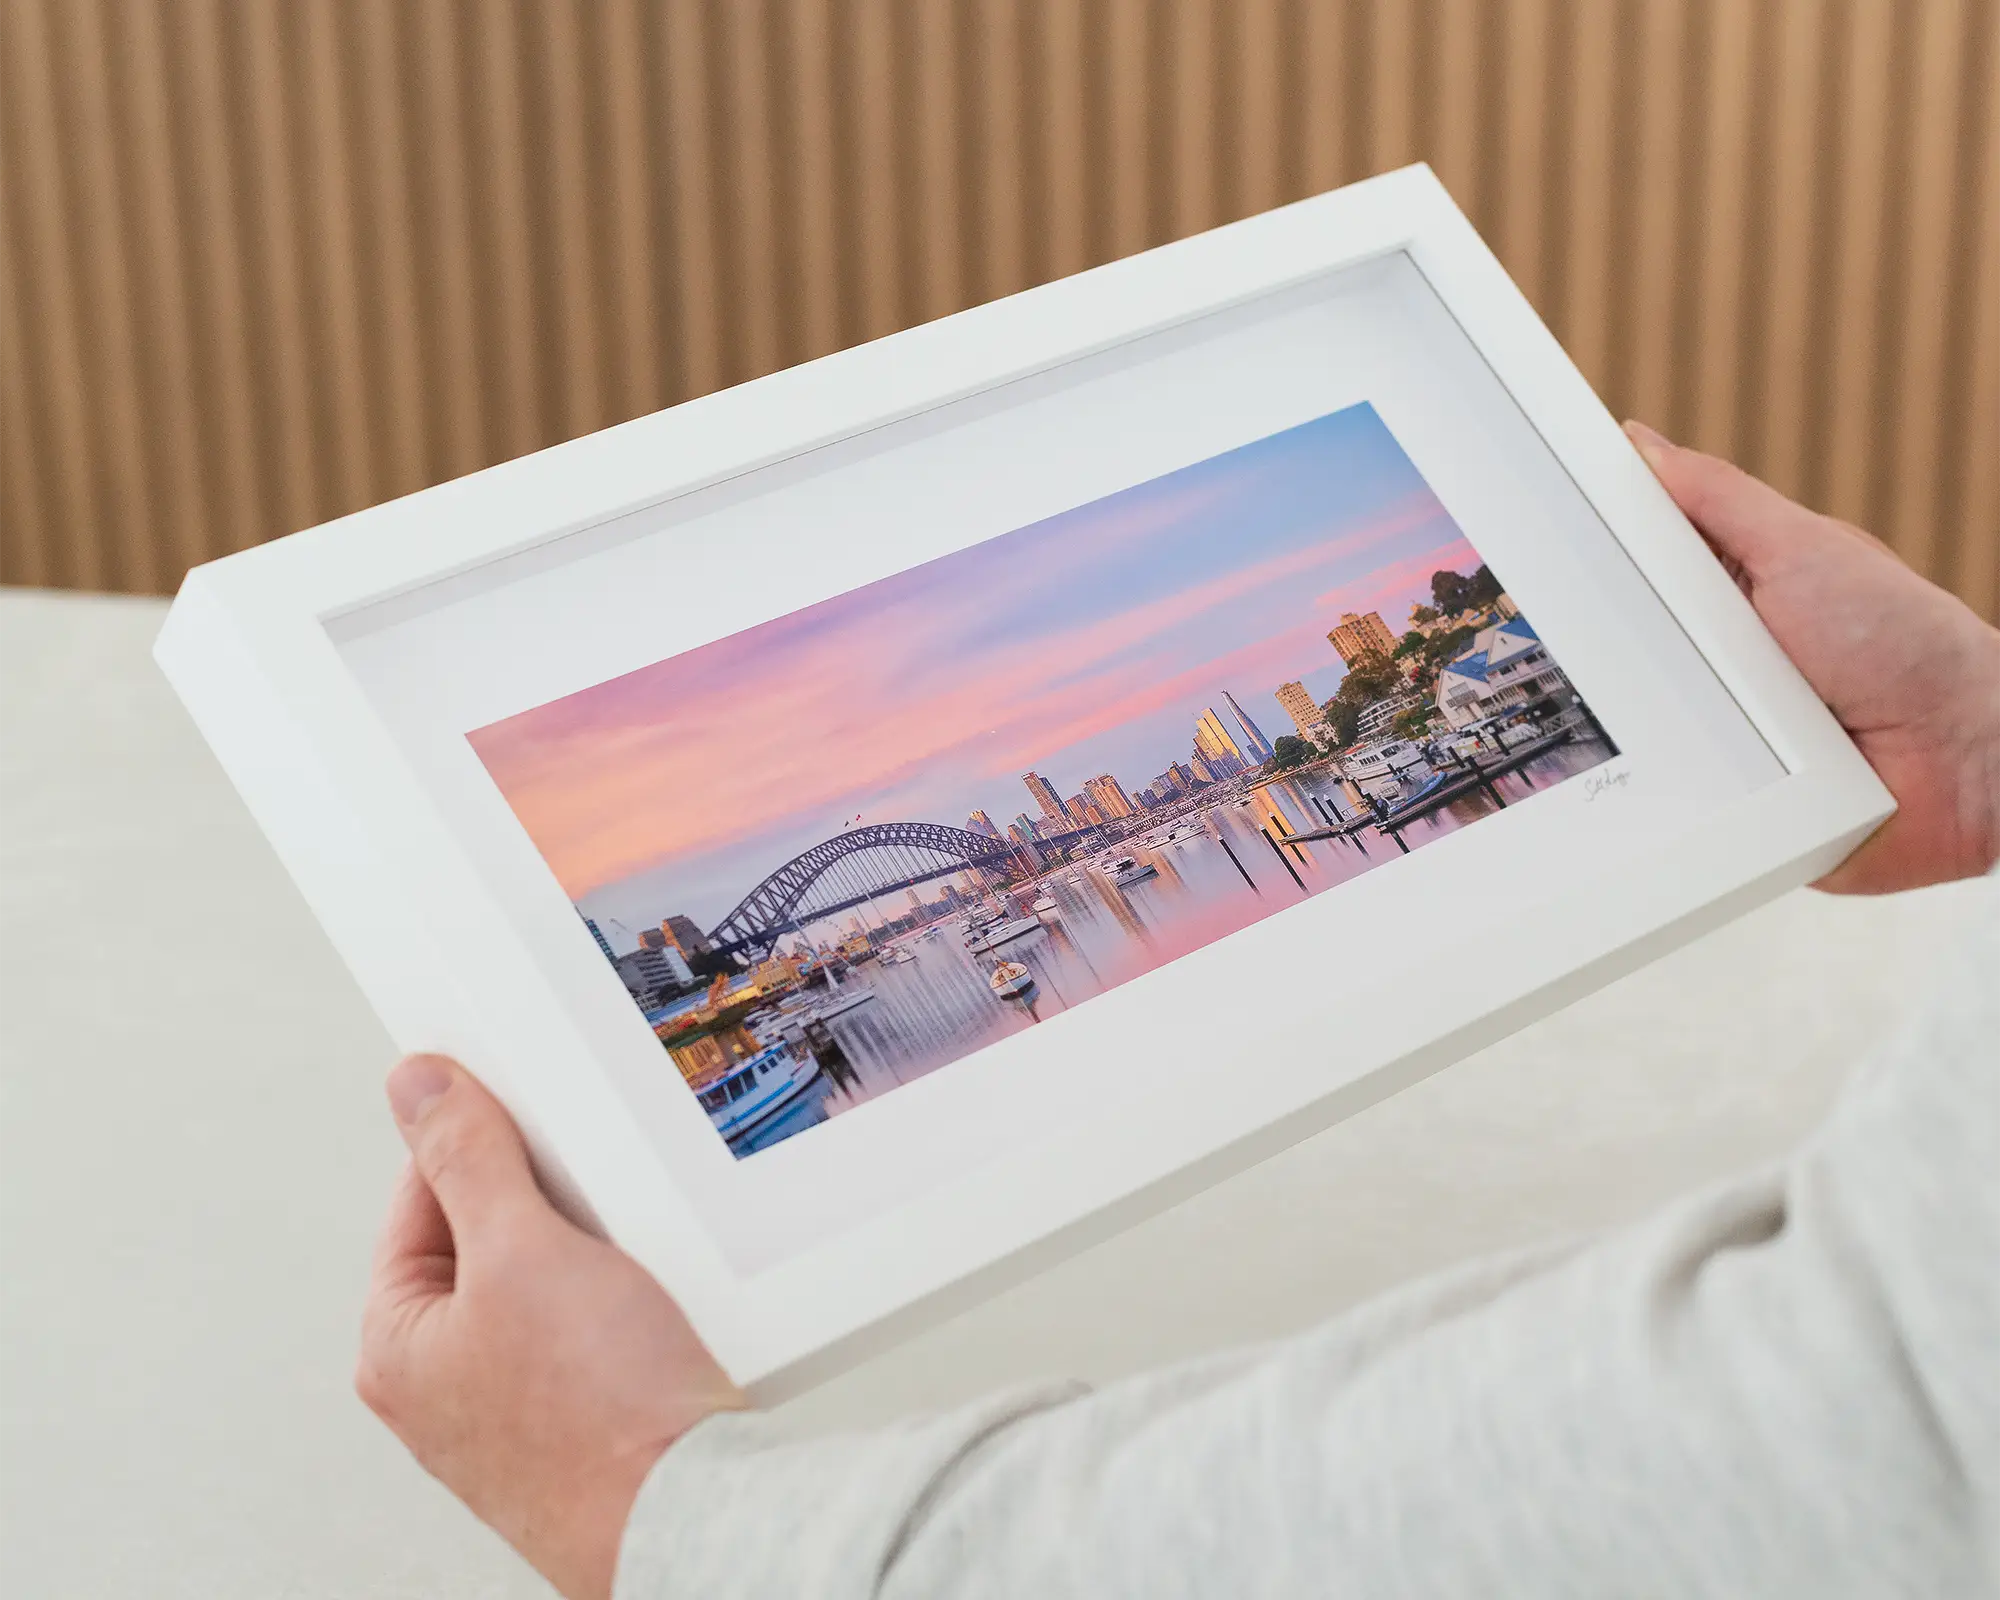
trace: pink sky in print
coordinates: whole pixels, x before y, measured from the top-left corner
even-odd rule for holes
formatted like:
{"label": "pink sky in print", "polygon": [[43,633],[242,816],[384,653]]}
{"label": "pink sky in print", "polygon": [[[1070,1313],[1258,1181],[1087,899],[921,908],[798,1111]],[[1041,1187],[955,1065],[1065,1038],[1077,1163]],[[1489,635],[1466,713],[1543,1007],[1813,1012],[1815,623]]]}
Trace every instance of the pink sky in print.
{"label": "pink sky in print", "polygon": [[1481,561],[1369,405],[1344,410],[472,732],[470,742],[564,888],[586,913],[640,927],[676,912],[713,927],[768,871],[856,820],[963,822],[978,807],[1002,827],[1032,805],[1020,774],[1034,768],[1067,796],[1106,771],[1134,791],[1188,753],[1196,717],[1231,691],[1269,740],[1294,730],[1270,692],[1295,677],[1324,700],[1344,670],[1325,635],[1344,611],[1378,611],[1399,632],[1440,568],[1470,573]]}

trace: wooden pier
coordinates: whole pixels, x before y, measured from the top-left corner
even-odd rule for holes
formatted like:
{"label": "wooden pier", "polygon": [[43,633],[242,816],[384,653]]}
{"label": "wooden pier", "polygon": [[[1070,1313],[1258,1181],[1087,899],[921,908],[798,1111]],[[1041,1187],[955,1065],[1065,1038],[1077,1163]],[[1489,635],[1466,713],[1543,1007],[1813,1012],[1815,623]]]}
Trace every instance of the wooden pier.
{"label": "wooden pier", "polygon": [[1399,836],[1401,829],[1459,798],[1483,789],[1503,808],[1506,803],[1494,786],[1494,780],[1513,772],[1552,749],[1572,740],[1574,732],[1567,730],[1519,745],[1491,764],[1472,763],[1470,770],[1449,778],[1436,789],[1378,819],[1371,813],[1348,819],[1332,827],[1285,835],[1284,844],[1304,844],[1323,840],[1344,839],[1371,827],[1407,850]]}

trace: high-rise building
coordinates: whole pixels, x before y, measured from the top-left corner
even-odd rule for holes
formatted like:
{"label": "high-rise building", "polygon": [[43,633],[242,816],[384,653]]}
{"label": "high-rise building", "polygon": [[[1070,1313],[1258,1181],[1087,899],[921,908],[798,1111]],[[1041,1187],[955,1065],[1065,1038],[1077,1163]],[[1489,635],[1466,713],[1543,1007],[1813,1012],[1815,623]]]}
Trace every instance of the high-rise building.
{"label": "high-rise building", "polygon": [[667,948],[669,942],[664,930],[656,928],[641,929],[638,935],[639,943],[642,948],[653,950],[662,950]]}
{"label": "high-rise building", "polygon": [[1351,667],[1368,655],[1389,655],[1395,647],[1397,640],[1377,611],[1359,615],[1348,611],[1342,615],[1340,622],[1327,636],[1345,664]]}
{"label": "high-rise building", "polygon": [[1182,793],[1192,789],[1193,779],[1192,770],[1184,764],[1176,762],[1170,765],[1168,773]]}
{"label": "high-rise building", "polygon": [[594,941],[607,960],[615,963],[616,957],[603,933],[594,919],[585,916],[583,920]]}
{"label": "high-rise building", "polygon": [[1216,781],[1216,775],[1208,766],[1200,754],[1196,752],[1189,765],[1192,780],[1190,787],[1199,784],[1208,784]]}
{"label": "high-rise building", "polygon": [[1060,831],[1065,817],[1061,798],[1055,788],[1044,778],[1036,772],[1030,771],[1022,775],[1022,780],[1043,817],[1049,819]]}
{"label": "high-rise building", "polygon": [[1225,691],[1225,700],[1245,737],[1244,752],[1251,764],[1260,765],[1272,759],[1274,751],[1257,726],[1242,709],[1229,692]]}
{"label": "high-rise building", "polygon": [[1317,702],[1299,681],[1291,681],[1280,685],[1275,692],[1275,697],[1294,723],[1300,737],[1311,740],[1315,738],[1313,727],[1325,720]]}
{"label": "high-rise building", "polygon": [[1132,802],[1115,777],[1109,774],[1101,774],[1085,782],[1084,792],[1108,820],[1130,816],[1134,809]]}
{"label": "high-rise building", "polygon": [[672,914],[663,919],[659,929],[665,935],[665,941],[689,960],[713,950],[711,942],[691,919],[681,914]]}
{"label": "high-rise building", "polygon": [[1197,721],[1194,739],[1194,751],[1215,777],[1228,777],[1244,770],[1250,763],[1213,708],[1206,708]]}
{"label": "high-rise building", "polygon": [[690,968],[679,952],[673,949],[654,949],[643,947],[616,959],[614,965],[626,987],[641,1004],[651,1005],[663,995],[681,992],[692,986],[694,981]]}
{"label": "high-rise building", "polygon": [[1078,829],[1090,827],[1102,819],[1093,810],[1083,794],[1070,796],[1064,803],[1065,812],[1073,826]]}
{"label": "high-rise building", "polygon": [[974,809],[967,818],[967,830],[974,833],[982,834],[991,838],[998,839],[1002,836],[1000,831],[983,809]]}
{"label": "high-rise building", "polygon": [[[1041,831],[1039,823],[1024,812],[1017,815],[1009,830],[1011,836],[1018,827],[1030,841],[1039,837]],[[1067,831],[1066,821],[1062,827]]]}

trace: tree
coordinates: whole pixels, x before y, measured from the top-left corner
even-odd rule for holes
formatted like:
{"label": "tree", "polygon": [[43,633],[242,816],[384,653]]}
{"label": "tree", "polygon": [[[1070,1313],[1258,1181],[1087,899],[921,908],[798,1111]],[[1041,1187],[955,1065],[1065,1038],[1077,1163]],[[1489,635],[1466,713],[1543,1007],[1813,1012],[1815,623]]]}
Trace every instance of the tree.
{"label": "tree", "polygon": [[1392,659],[1403,659],[1422,651],[1427,642],[1424,635],[1413,629],[1406,633],[1398,642],[1393,652]]}
{"label": "tree", "polygon": [[1323,711],[1332,730],[1334,746],[1338,749],[1344,749],[1354,742],[1358,729],[1358,722],[1362,705],[1336,698],[1325,704]]}
{"label": "tree", "polygon": [[1282,735],[1275,741],[1273,758],[1270,764],[1273,771],[1285,771],[1308,763],[1318,758],[1320,752],[1309,741],[1294,735]]}
{"label": "tree", "polygon": [[1431,704],[1427,703],[1404,711],[1396,720],[1394,726],[1396,733],[1403,738],[1412,740],[1420,738],[1427,732],[1435,709]]}
{"label": "tree", "polygon": [[1448,616],[1489,604],[1499,596],[1503,589],[1487,565],[1482,564],[1470,577],[1448,570],[1434,572],[1431,582],[1433,598],[1438,614]]}
{"label": "tree", "polygon": [[1356,735],[1360,713],[1370,703],[1398,691],[1401,686],[1401,675],[1389,659],[1371,655],[1356,663],[1342,680],[1333,698],[1324,704],[1322,711],[1334,732],[1336,748],[1344,748],[1352,744]]}
{"label": "tree", "polygon": [[1419,604],[1411,608],[1410,619],[1413,624],[1426,624],[1437,620],[1440,614],[1437,610],[1430,606]]}

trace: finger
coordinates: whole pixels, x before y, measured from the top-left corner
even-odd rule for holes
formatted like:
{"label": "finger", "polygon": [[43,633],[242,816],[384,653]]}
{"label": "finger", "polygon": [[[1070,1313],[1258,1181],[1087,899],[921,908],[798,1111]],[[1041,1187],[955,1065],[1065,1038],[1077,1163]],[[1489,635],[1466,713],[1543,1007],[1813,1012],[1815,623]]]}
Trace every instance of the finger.
{"label": "finger", "polygon": [[372,1273],[374,1292],[449,1292],[455,1278],[455,1252],[450,1228],[434,1194],[412,1161],[404,1164],[378,1239]]}
{"label": "finger", "polygon": [[1802,538],[1824,537],[1829,526],[1825,520],[1729,462],[1675,444],[1641,422],[1627,421],[1625,432],[1676,503],[1723,558],[1746,572],[1753,582],[1784,557],[1796,551]]}
{"label": "finger", "polygon": [[442,1056],[418,1055],[400,1061],[388,1080],[388,1095],[416,1167],[447,1220],[458,1257],[478,1249],[482,1233],[503,1221],[515,1219],[526,1209],[548,1209],[532,1175],[520,1134],[505,1109],[460,1065]]}

